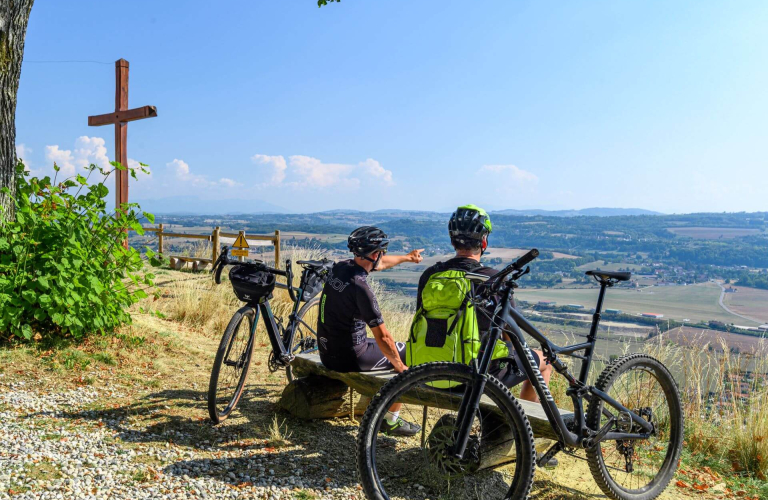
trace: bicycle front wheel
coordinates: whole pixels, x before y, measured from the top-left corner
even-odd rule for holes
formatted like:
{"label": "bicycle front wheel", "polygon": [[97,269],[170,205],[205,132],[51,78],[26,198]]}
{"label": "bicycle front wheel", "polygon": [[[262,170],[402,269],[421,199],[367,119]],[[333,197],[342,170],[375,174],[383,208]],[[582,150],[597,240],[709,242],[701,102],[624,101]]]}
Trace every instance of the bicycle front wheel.
{"label": "bicycle front wheel", "polygon": [[254,344],[253,335],[255,323],[257,319],[257,311],[253,307],[244,306],[235,313],[226,328],[216,355],[209,384],[208,397],[208,407],[211,420],[216,424],[226,419],[235,408],[242,394],[250,365]]}
{"label": "bicycle front wheel", "polygon": [[[683,442],[683,414],[677,386],[671,374],[661,362],[649,356],[641,354],[633,354],[617,359],[602,372],[595,386],[606,393],[627,408],[652,424],[654,430],[648,439],[636,440],[603,441],[587,451],[587,457],[593,477],[604,493],[613,500],[652,500],[662,493],[674,475],[680,455]],[[617,419],[612,430],[617,432],[636,433],[642,432],[642,428],[632,421],[629,413],[622,414],[595,396],[590,403],[587,419],[588,427],[598,430],[613,418]]]}
{"label": "bicycle front wheel", "polygon": [[[304,353],[316,352],[318,348],[316,331],[317,327],[320,307],[320,294],[303,305],[297,314],[295,330],[292,345],[289,352],[294,355]],[[286,375],[288,382],[292,382],[295,378],[291,365],[286,368]]]}
{"label": "bicycle front wheel", "polygon": [[[484,390],[479,414],[475,417],[466,451],[462,460],[456,459],[451,451],[457,426],[457,413],[466,387],[472,383],[472,371],[467,365],[441,362],[421,365],[410,369],[389,381],[371,401],[362,420],[357,438],[357,469],[367,498],[379,500],[401,498],[444,498],[527,499],[533,480],[535,452],[531,427],[522,409],[506,387],[493,377],[489,377]],[[388,417],[388,410],[396,403],[402,403],[400,418],[422,427],[421,432],[404,437],[383,420]],[[449,389],[439,389],[435,387],[453,387]]]}

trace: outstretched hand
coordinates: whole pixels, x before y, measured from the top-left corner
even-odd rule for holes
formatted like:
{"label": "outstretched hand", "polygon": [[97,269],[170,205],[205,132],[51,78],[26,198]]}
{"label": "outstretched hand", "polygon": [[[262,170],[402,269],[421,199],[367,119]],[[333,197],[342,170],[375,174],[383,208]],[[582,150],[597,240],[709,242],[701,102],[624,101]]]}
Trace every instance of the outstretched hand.
{"label": "outstretched hand", "polygon": [[409,262],[415,263],[419,263],[423,260],[423,256],[421,254],[425,249],[421,248],[423,249],[416,249],[408,253],[407,255]]}

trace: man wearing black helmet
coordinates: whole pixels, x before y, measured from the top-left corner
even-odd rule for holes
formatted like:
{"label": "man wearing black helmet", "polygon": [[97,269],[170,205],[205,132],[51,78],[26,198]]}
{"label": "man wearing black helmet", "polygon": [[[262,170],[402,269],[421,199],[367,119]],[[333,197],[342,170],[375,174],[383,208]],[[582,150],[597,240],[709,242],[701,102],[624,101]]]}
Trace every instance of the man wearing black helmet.
{"label": "man wearing black helmet", "polygon": [[[338,262],[334,265],[324,286],[321,301],[317,332],[321,362],[329,369],[342,372],[356,372],[395,369],[398,373],[406,370],[405,359],[405,344],[397,342],[385,326],[376,298],[367,281],[369,272],[387,269],[406,262],[418,263],[422,261],[421,253],[424,249],[415,250],[405,255],[385,255],[390,240],[384,232],[374,226],[365,226],[354,230],[348,239],[348,247],[354,255],[353,259]],[[421,429],[417,425],[408,423],[399,417],[399,405],[394,405],[383,424],[390,427],[384,431],[392,435],[406,436],[416,434]],[[366,324],[372,330],[374,338],[367,338]]]}

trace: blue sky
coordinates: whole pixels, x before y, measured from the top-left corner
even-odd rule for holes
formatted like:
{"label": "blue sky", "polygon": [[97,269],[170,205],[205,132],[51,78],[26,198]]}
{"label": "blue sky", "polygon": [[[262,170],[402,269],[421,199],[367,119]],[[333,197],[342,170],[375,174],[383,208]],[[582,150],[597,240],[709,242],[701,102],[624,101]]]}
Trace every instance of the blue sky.
{"label": "blue sky", "polygon": [[[218,2],[134,0],[130,2],[36,0],[30,17],[17,111],[17,150],[35,173],[47,172],[54,159],[70,172],[113,155],[113,127],[87,127],[87,115],[111,112],[114,104],[114,61],[122,56],[131,62],[130,106],[157,105],[159,117],[129,125],[129,158],[150,164],[153,175],[131,184],[131,196],[151,211],[159,198],[179,197],[180,209],[233,204],[247,211],[274,205],[293,211],[396,208],[445,210],[467,201],[492,208],[532,208],[637,207],[667,212],[767,210],[768,166],[768,2],[598,2],[345,0],[318,10],[315,0]],[[39,63],[62,60],[102,61],[110,64]]]}

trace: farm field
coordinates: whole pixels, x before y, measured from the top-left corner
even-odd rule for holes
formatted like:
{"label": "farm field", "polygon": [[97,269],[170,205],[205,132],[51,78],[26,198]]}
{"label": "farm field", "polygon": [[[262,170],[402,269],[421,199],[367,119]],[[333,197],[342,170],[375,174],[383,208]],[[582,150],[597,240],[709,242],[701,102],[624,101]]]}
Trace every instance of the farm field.
{"label": "farm field", "polygon": [[[394,280],[402,283],[417,284],[420,276],[424,270],[438,262],[449,260],[455,254],[442,254],[438,255],[425,256],[422,262],[418,265],[409,264],[375,274],[380,278]],[[505,248],[493,248],[484,254],[484,259],[501,258],[505,263],[510,262],[528,251],[527,249]],[[556,252],[554,254],[555,259],[559,259],[564,258],[569,259],[578,257],[562,253]]]}
{"label": "farm field", "polygon": [[753,353],[768,345],[768,340],[762,338],[712,330],[687,327],[680,327],[670,330],[664,334],[665,339],[673,341],[680,345],[686,345],[702,347],[709,343],[715,351],[722,352],[721,341],[724,341],[729,348],[736,348],[742,353]]}
{"label": "farm field", "polygon": [[585,271],[589,270],[598,269],[605,271],[615,271],[629,269],[633,271],[639,270],[643,267],[635,264],[623,263],[607,263],[604,261],[595,261],[583,265],[576,268],[579,270]]}
{"label": "farm field", "polygon": [[[694,321],[702,321],[715,320],[727,323],[744,324],[750,322],[727,312],[719,306],[720,287],[714,283],[703,283],[698,285],[659,287],[655,286],[638,289],[615,288],[607,292],[604,308],[619,309],[628,313],[640,313],[647,312],[663,314],[665,318],[678,320],[687,319]],[[580,304],[588,308],[593,308],[597,300],[598,289],[521,289],[516,293],[519,298],[532,302],[543,300],[555,301],[559,304]],[[749,326],[755,326],[758,322],[752,322]]]}
{"label": "farm field", "polygon": [[762,231],[756,228],[710,227],[673,227],[666,229],[679,236],[688,237],[696,239],[730,239],[745,236],[757,234]]}
{"label": "farm field", "polygon": [[768,323],[768,290],[737,286],[737,293],[726,293],[724,301],[727,307],[736,313],[749,317],[762,323]]}

